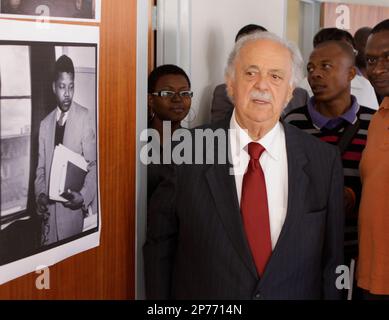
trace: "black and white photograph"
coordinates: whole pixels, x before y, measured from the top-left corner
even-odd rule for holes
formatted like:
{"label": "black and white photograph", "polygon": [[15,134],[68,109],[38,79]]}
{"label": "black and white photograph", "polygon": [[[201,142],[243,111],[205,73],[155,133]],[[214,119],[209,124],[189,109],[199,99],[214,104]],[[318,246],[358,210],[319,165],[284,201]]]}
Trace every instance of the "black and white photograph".
{"label": "black and white photograph", "polygon": [[[77,240],[98,232],[100,224],[99,220],[97,122],[97,43],[74,43],[0,40],[0,107],[1,113],[0,132],[1,158],[0,267],[30,256],[67,244],[77,243]],[[76,246],[75,251],[82,251],[82,247]],[[65,258],[56,255],[55,260]]]}
{"label": "black and white photograph", "polygon": [[35,18],[37,16],[43,16],[49,18],[63,18],[73,20],[93,20],[100,21],[100,10],[101,0],[0,0],[0,16],[5,15],[9,15],[17,17],[23,16],[31,16]]}

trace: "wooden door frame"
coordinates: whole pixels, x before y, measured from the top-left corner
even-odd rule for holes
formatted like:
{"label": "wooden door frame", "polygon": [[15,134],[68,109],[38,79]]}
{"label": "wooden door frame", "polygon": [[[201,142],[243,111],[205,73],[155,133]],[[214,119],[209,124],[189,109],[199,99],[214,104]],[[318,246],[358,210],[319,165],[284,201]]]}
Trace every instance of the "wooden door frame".
{"label": "wooden door frame", "polygon": [[[146,2],[142,0],[138,0],[137,14],[138,18],[137,25],[137,110],[136,115],[137,129],[136,138],[137,136],[136,149],[137,154],[136,161],[136,221],[135,258],[136,262],[135,267],[135,299],[145,299],[143,257],[143,253],[142,249],[146,238],[147,191],[147,168],[141,161],[140,157],[141,149],[145,146],[145,142],[140,141],[141,132],[147,129],[147,79],[149,72],[153,69],[154,63],[154,32],[151,27],[151,16],[150,11],[153,0]],[[147,55],[143,54],[147,51]]]}

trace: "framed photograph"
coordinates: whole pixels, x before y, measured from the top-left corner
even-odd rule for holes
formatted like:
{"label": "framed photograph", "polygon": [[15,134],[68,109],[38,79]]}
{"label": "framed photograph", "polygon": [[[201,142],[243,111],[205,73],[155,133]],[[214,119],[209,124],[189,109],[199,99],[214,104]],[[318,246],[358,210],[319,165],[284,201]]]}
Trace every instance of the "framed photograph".
{"label": "framed photograph", "polygon": [[99,22],[101,13],[101,0],[0,0],[0,17],[24,18],[33,19],[39,18],[40,20],[45,19],[79,21],[90,21]]}
{"label": "framed photograph", "polygon": [[[39,266],[49,266],[70,256],[99,245],[101,222],[100,215],[98,173],[98,28],[69,25],[53,25],[48,29],[36,30],[38,24],[31,22],[1,20],[0,25],[0,106],[1,114],[0,129],[1,165],[0,232],[0,284],[34,270]],[[4,30],[13,30],[12,34],[6,34]]]}

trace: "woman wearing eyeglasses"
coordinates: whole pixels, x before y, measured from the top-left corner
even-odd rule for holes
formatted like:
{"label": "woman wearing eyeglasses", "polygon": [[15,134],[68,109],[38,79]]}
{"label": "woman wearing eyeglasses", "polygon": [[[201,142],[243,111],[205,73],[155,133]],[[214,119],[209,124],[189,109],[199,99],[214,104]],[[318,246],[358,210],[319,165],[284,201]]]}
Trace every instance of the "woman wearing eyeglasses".
{"label": "woman wearing eyeglasses", "polygon": [[[163,146],[163,141],[172,137],[163,137],[163,126],[169,125],[171,134],[176,130],[181,128],[181,121],[186,117],[190,110],[193,93],[191,90],[191,84],[189,78],[183,69],[177,66],[168,64],[160,66],[153,70],[148,77],[148,117],[149,115],[148,125],[149,129],[155,129],[159,134],[160,142],[160,146]],[[151,163],[148,167],[148,201],[159,182],[160,178],[160,165]],[[161,155],[161,161],[164,159]]]}
{"label": "woman wearing eyeglasses", "polygon": [[191,106],[191,99],[194,93],[190,90],[191,84],[189,78],[185,72],[178,66],[167,64],[158,67],[151,72],[148,79],[148,101],[149,127],[158,131],[162,142],[163,122],[166,121],[170,122],[172,134],[177,129],[181,127],[181,122],[187,115]]}

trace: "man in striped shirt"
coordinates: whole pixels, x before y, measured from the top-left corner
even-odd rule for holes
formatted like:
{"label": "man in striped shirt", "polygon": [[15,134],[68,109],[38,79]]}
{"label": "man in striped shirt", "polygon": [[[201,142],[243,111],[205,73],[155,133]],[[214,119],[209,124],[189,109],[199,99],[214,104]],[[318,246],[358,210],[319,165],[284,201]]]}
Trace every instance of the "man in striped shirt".
{"label": "man in striped shirt", "polygon": [[340,147],[344,171],[345,199],[345,213],[346,217],[345,232],[345,262],[350,264],[351,259],[356,257],[358,252],[357,217],[361,191],[360,177],[358,168],[362,152],[366,144],[368,126],[374,111],[366,106],[360,106],[357,100],[351,93],[351,81],[356,74],[355,57],[351,46],[341,41],[328,41],[318,45],[312,52],[307,66],[308,76],[308,81],[313,91],[314,96],[309,100],[307,105],[294,110],[285,116],[284,121],[292,124],[306,132],[316,136],[322,140]]}

